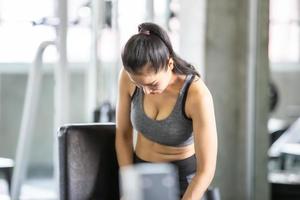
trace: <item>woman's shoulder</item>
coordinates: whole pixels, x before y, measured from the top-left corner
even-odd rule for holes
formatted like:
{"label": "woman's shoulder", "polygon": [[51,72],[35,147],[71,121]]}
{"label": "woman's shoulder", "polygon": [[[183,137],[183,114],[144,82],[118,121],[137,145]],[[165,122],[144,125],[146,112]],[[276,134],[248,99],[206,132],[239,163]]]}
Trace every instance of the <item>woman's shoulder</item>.
{"label": "woman's shoulder", "polygon": [[124,90],[128,92],[130,96],[132,96],[136,88],[136,85],[133,83],[132,82],[128,74],[124,68],[123,66],[120,70],[119,77],[119,87],[123,90]]}
{"label": "woman's shoulder", "polygon": [[197,116],[204,111],[206,107],[213,105],[213,101],[211,93],[206,85],[202,79],[198,77],[195,77],[191,84],[189,89],[188,92],[185,106],[186,110],[186,115],[190,118]]}
{"label": "woman's shoulder", "polygon": [[194,101],[198,102],[208,98],[211,98],[211,93],[204,81],[199,77],[197,76],[195,76],[189,88],[187,96],[187,101],[188,99],[190,103],[193,103]]}

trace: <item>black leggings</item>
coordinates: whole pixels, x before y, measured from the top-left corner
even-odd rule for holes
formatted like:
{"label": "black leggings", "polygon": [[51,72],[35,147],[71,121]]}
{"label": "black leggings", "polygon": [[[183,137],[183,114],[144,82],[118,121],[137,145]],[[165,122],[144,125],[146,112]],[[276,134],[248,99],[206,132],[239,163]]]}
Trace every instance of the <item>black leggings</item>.
{"label": "black leggings", "polygon": [[[178,173],[180,190],[180,196],[182,197],[184,194],[188,186],[195,174],[196,170],[196,159],[195,155],[192,156],[185,159],[169,162],[172,164],[178,169]],[[134,153],[133,161],[135,164],[140,163],[150,163],[147,161],[143,160],[140,158]]]}

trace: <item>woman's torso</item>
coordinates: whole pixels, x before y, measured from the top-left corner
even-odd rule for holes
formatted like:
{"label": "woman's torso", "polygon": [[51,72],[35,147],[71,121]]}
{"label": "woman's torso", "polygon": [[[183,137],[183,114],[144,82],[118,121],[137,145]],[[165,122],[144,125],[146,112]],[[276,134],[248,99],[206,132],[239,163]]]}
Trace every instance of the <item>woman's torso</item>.
{"label": "woman's torso", "polygon": [[[183,146],[176,146],[164,145],[149,139],[142,134],[144,133],[138,132],[137,141],[135,151],[138,156],[144,160],[152,162],[167,162],[177,160],[181,160],[187,158],[191,156],[195,153],[194,148],[194,143]],[[149,94],[149,95],[144,94],[143,101],[143,106],[144,114],[151,119],[156,120],[161,120],[165,119],[170,116],[178,99],[180,90],[184,84],[186,77],[185,75],[177,75],[177,78],[174,84],[169,86],[163,93],[153,95]],[[134,94],[135,87],[133,87],[131,94]]]}

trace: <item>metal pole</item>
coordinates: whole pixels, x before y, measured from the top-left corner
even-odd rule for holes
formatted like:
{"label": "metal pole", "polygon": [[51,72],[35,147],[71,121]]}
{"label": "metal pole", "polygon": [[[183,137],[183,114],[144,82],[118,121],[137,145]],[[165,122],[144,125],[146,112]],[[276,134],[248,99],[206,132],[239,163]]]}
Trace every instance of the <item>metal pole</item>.
{"label": "metal pole", "polygon": [[57,44],[59,59],[54,72],[54,78],[55,82],[54,93],[55,97],[54,102],[54,129],[53,133],[54,138],[53,151],[54,176],[54,178],[56,189],[56,193],[58,196],[59,186],[59,175],[58,152],[58,138],[56,134],[58,128],[64,124],[69,122],[69,75],[68,70],[67,47],[67,40],[68,18],[68,0],[56,0],[56,12],[59,19],[59,24],[57,28]]}
{"label": "metal pole", "polygon": [[55,127],[57,128],[65,123],[69,122],[69,75],[68,70],[67,47],[67,39],[68,17],[68,0],[57,0],[57,15],[59,19],[59,24],[57,30],[57,45],[59,57],[58,63],[55,69]]}
{"label": "metal pole", "polygon": [[248,33],[249,31],[248,40],[248,64],[247,75],[248,73],[247,82],[247,110],[246,139],[246,200],[253,200],[254,196],[254,189],[255,167],[254,169],[255,163],[255,153],[254,155],[255,147],[255,140],[256,124],[255,120],[256,110],[256,101],[255,97],[256,93],[256,88],[257,54],[257,44],[258,40],[257,36],[258,14],[258,0],[249,0],[249,10]]}
{"label": "metal pole", "polygon": [[92,23],[91,32],[91,63],[86,73],[86,89],[87,93],[86,110],[86,117],[89,122],[93,122],[93,113],[96,108],[99,101],[97,94],[100,90],[101,86],[98,84],[100,84],[98,80],[99,78],[99,59],[98,57],[99,53],[98,42],[100,37],[103,22],[104,10],[104,0],[92,0],[91,8],[92,12]]}
{"label": "metal pole", "polygon": [[41,71],[42,63],[42,57],[45,49],[50,45],[54,45],[56,43],[52,41],[47,41],[40,44],[38,48],[34,62],[30,70],[28,79],[26,92],[24,104],[21,124],[18,141],[15,162],[15,166],[13,171],[12,184],[11,196],[12,200],[18,200],[20,195],[22,183],[25,179],[28,166],[29,152],[31,145],[30,145],[32,140],[34,121],[35,123],[36,112],[38,104],[38,100],[40,95],[41,82],[42,78],[42,69]]}
{"label": "metal pole", "polygon": [[119,15],[118,14],[118,0],[112,0],[112,30],[115,35],[115,50],[115,65],[114,65],[112,74],[113,76],[112,84],[111,97],[110,101],[113,106],[115,106],[117,97],[117,90],[118,86],[117,86],[119,70],[122,64],[121,60],[120,51],[120,34],[118,20]]}

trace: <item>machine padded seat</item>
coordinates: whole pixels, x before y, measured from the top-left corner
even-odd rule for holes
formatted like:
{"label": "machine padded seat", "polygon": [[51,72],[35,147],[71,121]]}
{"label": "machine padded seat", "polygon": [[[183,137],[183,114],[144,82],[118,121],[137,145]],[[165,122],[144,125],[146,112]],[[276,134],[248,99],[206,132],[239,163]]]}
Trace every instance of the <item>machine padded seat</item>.
{"label": "machine padded seat", "polygon": [[115,146],[115,124],[111,123],[95,123],[91,124],[81,124],[67,125],[60,128],[58,132],[59,152],[60,185],[60,200],[94,200],[119,200],[119,182],[118,171],[119,169],[116,157]]}

